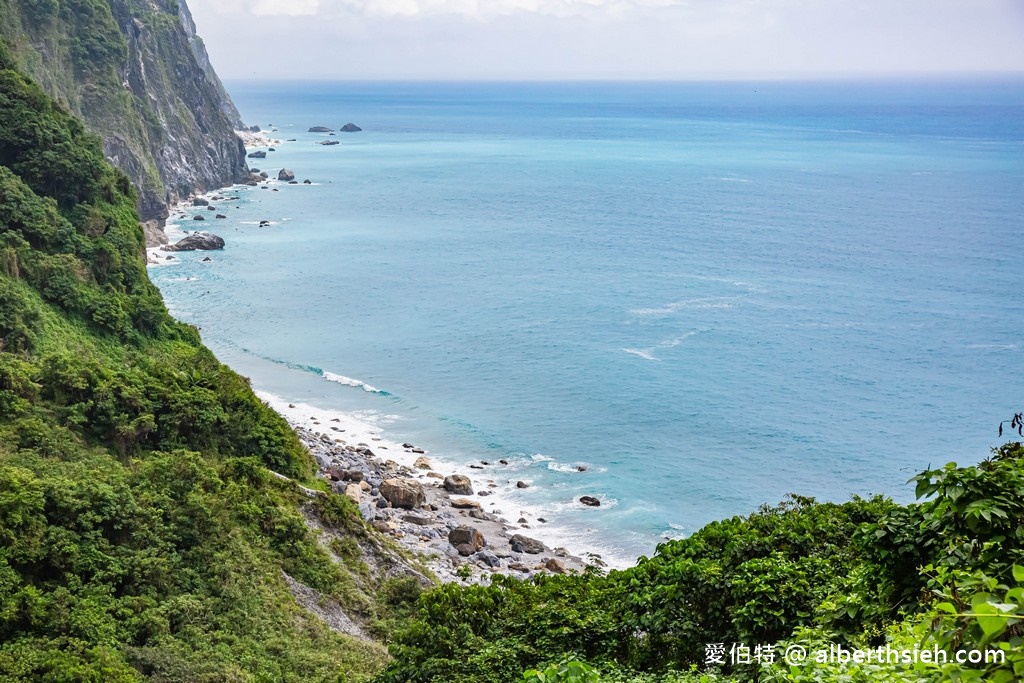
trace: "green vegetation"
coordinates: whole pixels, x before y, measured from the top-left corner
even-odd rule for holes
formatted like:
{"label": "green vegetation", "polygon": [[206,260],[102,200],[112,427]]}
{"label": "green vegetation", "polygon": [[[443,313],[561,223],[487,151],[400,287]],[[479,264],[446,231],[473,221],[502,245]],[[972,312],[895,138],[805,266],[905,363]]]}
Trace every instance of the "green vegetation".
{"label": "green vegetation", "polygon": [[[417,580],[380,570],[380,556],[393,564],[409,562],[385,542],[369,535],[347,497],[316,493],[312,462],[286,424],[254,396],[246,381],[216,361],[193,328],[172,320],[144,270],[140,229],[128,180],[104,162],[97,138],[19,72],[0,42],[0,680],[66,682],[375,681],[379,683],[720,683],[724,681],[1011,681],[1024,679],[1024,446],[1010,442],[977,466],[930,469],[915,477],[920,502],[902,507],[880,497],[832,505],[794,496],[779,505],[708,525],[689,538],[666,543],[629,571],[520,579],[496,575],[489,585],[443,585],[423,593]],[[808,651],[889,649],[942,651],[949,661],[785,660],[781,653],[801,647]],[[339,605],[378,641],[336,634],[296,603],[294,581],[324,606]],[[100,30],[93,41],[75,47],[99,64],[122,48]],[[28,5],[45,20],[67,4],[39,0]],[[955,661],[956,654],[999,653],[986,661]]]}
{"label": "green vegetation", "polygon": [[220,364],[200,342],[196,329],[171,320],[144,269],[142,236],[128,179],[105,163],[97,139],[18,71],[0,42],[0,681],[361,681],[382,667],[387,655],[379,644],[337,634],[295,604],[285,573],[368,622],[393,620],[408,610],[419,591],[389,583],[379,603],[371,576],[354,579],[344,565],[335,562],[306,523],[311,518],[343,543],[348,561],[356,565],[367,534],[351,503],[341,495],[310,500],[295,483],[270,476],[268,469],[308,482],[314,465],[286,423],[256,398],[245,380]]}
{"label": "green vegetation", "polygon": [[[1024,446],[1011,442],[977,466],[959,468],[952,464],[915,476],[920,503],[900,507],[883,498],[859,499],[840,505],[796,497],[748,515],[710,524],[688,538],[663,544],[652,558],[642,558],[635,568],[606,575],[546,576],[527,582],[498,576],[487,586],[445,585],[422,596],[417,619],[397,635],[391,647],[394,659],[378,683],[501,683],[513,680],[674,682],[751,681],[1012,681],[1024,677]],[[782,654],[796,644],[813,653],[833,646],[845,649],[942,650],[949,662],[809,661],[789,667]],[[956,653],[987,650],[1002,652],[1005,658],[994,662],[955,662]],[[708,662],[708,647],[721,643],[722,665]]]}

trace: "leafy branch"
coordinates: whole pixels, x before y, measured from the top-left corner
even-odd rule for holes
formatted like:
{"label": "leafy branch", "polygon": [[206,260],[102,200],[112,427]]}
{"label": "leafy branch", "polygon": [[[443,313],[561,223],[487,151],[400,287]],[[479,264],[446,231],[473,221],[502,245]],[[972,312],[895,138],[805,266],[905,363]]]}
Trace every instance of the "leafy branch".
{"label": "leafy branch", "polygon": [[1001,437],[1003,433],[1003,425],[1009,421],[1011,432],[1014,428],[1018,431],[1018,435],[1024,437],[1024,413],[1018,412],[1013,416],[1011,420],[1005,420],[999,423],[998,435]]}

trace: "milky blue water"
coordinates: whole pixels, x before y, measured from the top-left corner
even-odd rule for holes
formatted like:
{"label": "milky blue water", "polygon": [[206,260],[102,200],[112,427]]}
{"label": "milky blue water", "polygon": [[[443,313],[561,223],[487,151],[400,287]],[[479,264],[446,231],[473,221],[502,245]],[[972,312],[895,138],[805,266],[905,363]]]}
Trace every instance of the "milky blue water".
{"label": "milky blue water", "polygon": [[[282,166],[315,183],[239,189],[221,209],[229,219],[204,223],[227,239],[227,249],[202,264],[203,253],[182,254],[182,264],[150,271],[176,315],[201,327],[206,344],[260,388],[285,398],[360,413],[385,425],[386,434],[458,460],[510,458],[513,479],[528,477],[535,485],[514,495],[589,546],[620,560],[651,553],[659,539],[691,532],[711,520],[748,512],[793,492],[833,501],[876,492],[911,500],[907,479],[930,464],[977,462],[997,443],[997,423],[1024,408],[1024,86],[1021,82],[937,83],[677,84],[229,83],[244,118],[287,140],[256,165],[275,176]],[[311,125],[338,127],[351,120],[365,130],[333,137],[305,132]],[[356,379],[379,391],[327,381],[324,372]],[[573,502],[582,493],[602,498],[599,510]]]}

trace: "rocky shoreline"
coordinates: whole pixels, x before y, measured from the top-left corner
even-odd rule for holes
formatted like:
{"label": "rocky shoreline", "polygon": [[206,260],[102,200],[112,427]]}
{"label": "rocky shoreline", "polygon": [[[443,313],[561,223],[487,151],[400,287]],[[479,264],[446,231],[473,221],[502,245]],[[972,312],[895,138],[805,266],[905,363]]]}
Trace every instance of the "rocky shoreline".
{"label": "rocky shoreline", "polygon": [[530,536],[531,524],[520,514],[488,506],[488,499],[500,485],[502,462],[469,465],[478,476],[446,471],[427,451],[412,444],[389,443],[367,426],[306,405],[287,404],[287,408],[267,395],[260,396],[286,419],[317,462],[319,475],[328,481],[336,495],[346,495],[356,503],[363,519],[378,531],[389,536],[421,557],[441,580],[479,581],[497,572],[525,578],[540,573],[584,572],[589,565],[599,569],[604,565],[596,554],[587,560],[571,554],[566,548],[551,548]]}
{"label": "rocky shoreline", "polygon": [[[584,572],[588,567],[604,568],[600,555],[588,554],[586,560],[561,547],[551,548],[530,535],[530,530],[548,521],[523,510],[513,510],[510,502],[495,503],[504,488],[528,488],[529,482],[511,480],[512,472],[501,472],[508,463],[480,461],[463,467],[445,463],[412,444],[387,443],[376,429],[347,415],[281,401],[274,396],[261,394],[261,398],[287,420],[318,464],[318,475],[329,481],[335,495],[348,495],[357,505],[364,521],[421,557],[441,581],[479,581],[496,572],[526,578],[538,573]],[[174,208],[174,231],[167,235],[161,228],[148,245],[148,265],[163,265],[178,261],[176,257],[165,252],[195,248],[223,249],[223,240],[207,245],[205,233],[182,230],[190,211],[221,209],[222,200],[233,200],[230,187],[182,202]],[[248,148],[280,143],[262,132],[238,132]],[[197,247],[190,244],[189,240],[203,243]]]}

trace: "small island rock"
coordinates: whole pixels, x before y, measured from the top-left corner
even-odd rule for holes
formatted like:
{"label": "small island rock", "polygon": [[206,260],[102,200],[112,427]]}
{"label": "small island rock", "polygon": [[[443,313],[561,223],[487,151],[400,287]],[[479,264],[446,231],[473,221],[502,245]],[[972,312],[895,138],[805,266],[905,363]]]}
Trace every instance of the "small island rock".
{"label": "small island rock", "polygon": [[225,244],[224,240],[220,237],[211,233],[205,232],[198,232],[184,238],[175,244],[162,246],[160,250],[169,251],[215,250],[224,248]]}

